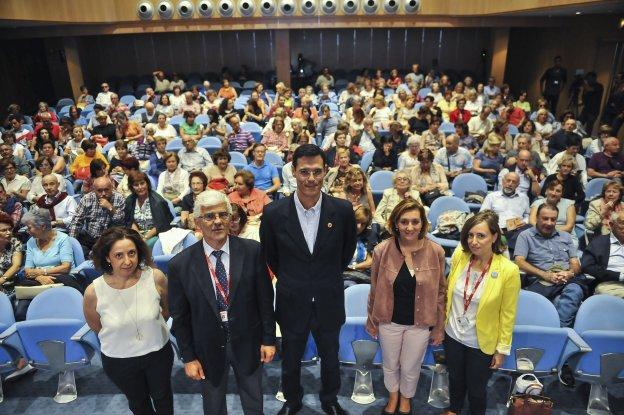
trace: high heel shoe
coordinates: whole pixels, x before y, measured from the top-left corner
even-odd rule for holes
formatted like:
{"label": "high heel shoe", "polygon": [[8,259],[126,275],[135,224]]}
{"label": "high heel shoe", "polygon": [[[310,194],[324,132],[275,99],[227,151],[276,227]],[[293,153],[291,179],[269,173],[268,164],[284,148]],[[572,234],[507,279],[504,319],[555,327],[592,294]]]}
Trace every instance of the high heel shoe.
{"label": "high heel shoe", "polygon": [[[383,408],[382,409],[381,415],[395,415],[397,411],[396,412],[396,408],[394,412],[389,412],[385,410],[385,407]],[[398,409],[398,406],[397,407]]]}

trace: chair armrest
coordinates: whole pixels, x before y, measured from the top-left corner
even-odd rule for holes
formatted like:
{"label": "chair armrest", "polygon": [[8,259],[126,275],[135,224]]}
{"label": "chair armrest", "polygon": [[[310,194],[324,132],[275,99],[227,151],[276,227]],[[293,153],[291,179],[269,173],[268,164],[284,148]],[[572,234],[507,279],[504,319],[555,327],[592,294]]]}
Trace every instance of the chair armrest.
{"label": "chair armrest", "polygon": [[21,357],[27,357],[20,338],[18,333],[16,324],[14,324],[4,331],[5,332],[0,333],[0,345],[3,346],[9,355],[14,359]]}
{"label": "chair armrest", "polygon": [[591,352],[592,350],[590,346],[577,332],[570,328],[565,328],[566,331],[568,335],[568,339],[579,349],[579,352],[588,353],[586,352]]}
{"label": "chair armrest", "polygon": [[94,333],[86,323],[75,333],[71,337],[71,339],[79,344],[84,348],[86,353],[89,355],[96,351],[99,352],[100,348],[99,340],[95,332]]}

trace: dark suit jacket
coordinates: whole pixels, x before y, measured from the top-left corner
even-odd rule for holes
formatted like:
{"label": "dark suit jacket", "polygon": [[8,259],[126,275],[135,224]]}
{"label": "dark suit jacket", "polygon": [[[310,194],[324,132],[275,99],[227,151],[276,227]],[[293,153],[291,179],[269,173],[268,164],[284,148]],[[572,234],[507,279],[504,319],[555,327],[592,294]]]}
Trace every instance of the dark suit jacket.
{"label": "dark suit jacket", "polygon": [[339,329],[345,320],[342,274],[352,258],[355,249],[356,237],[355,220],[352,205],[347,201],[322,194],[321,211],[318,231],[313,254],[309,252],[298,217],[293,196],[281,199],[266,206],[261,220],[260,235],[263,249],[270,267],[277,277],[276,317],[281,326],[299,334],[304,333],[314,306],[316,310],[317,321],[324,329]]}
{"label": "dark suit jacket", "polygon": [[[206,379],[216,386],[221,380],[224,373],[226,357],[225,347],[226,339],[220,320],[215,292],[207,264],[202,240],[181,252],[171,259],[168,270],[169,296],[169,309],[173,320],[172,331],[176,339],[183,362],[188,362],[198,359],[202,366]],[[228,313],[230,332],[230,343],[240,369],[244,375],[249,375],[255,371],[260,363],[260,345],[275,345],[275,324],[273,306],[273,290],[263,254],[258,242],[251,240],[230,236],[230,302]]]}
{"label": "dark suit jacket", "polygon": [[597,283],[609,281],[619,281],[620,274],[618,272],[607,270],[610,253],[610,238],[611,234],[597,236],[592,240],[583,253],[581,260],[582,272],[591,275],[596,278]]}
{"label": "dark suit jacket", "polygon": [[[164,198],[154,191],[152,190],[149,195],[150,208],[154,225],[159,233],[168,231],[171,227],[171,222],[173,219],[168,203]],[[134,221],[134,212],[137,199],[136,194],[132,194],[126,198],[124,210],[125,223],[127,227],[130,227]]]}

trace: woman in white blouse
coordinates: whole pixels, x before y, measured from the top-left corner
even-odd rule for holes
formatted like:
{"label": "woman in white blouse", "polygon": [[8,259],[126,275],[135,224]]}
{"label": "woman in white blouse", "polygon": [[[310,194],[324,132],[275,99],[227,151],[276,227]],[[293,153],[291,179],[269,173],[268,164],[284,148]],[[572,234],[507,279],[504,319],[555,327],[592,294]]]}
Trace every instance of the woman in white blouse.
{"label": "woman in white blouse", "polygon": [[167,118],[165,114],[162,113],[158,115],[157,124],[148,124],[154,128],[154,138],[160,137],[164,137],[168,142],[172,141],[178,135],[174,127],[167,122]]}
{"label": "woman in white blouse", "polygon": [[27,195],[27,200],[34,203],[42,196],[46,193],[42,184],[42,177],[43,177],[49,174],[53,174],[57,179],[59,183],[59,190],[63,193],[66,189],[66,183],[64,177],[56,173],[52,173],[53,161],[46,157],[41,157],[35,161],[35,166],[39,174],[32,178],[31,187]]}
{"label": "woman in white blouse", "polygon": [[157,193],[164,197],[166,199],[171,201],[174,205],[178,205],[181,201],[183,196],[189,191],[189,176],[188,172],[179,167],[179,156],[175,153],[168,153],[164,158],[165,160],[166,170],[159,175],[157,187]]}
{"label": "woman in white blouse", "polygon": [[169,95],[165,94],[163,94],[158,105],[156,107],[156,111],[166,115],[166,117],[171,118],[174,114],[174,108],[170,100]]}

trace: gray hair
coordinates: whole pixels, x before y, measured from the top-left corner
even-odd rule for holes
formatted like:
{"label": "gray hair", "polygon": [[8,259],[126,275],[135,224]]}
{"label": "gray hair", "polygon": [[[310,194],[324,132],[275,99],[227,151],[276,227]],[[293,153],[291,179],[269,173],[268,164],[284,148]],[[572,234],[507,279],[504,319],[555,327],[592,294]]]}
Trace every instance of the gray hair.
{"label": "gray hair", "polygon": [[47,209],[32,208],[31,210],[24,214],[21,220],[21,224],[28,226],[29,224],[33,226],[38,228],[42,228],[47,231],[52,230],[52,222],[50,214]]}
{"label": "gray hair", "polygon": [[420,144],[420,137],[415,134],[414,134],[407,139],[406,145],[409,146],[415,144],[421,145]]}
{"label": "gray hair", "polygon": [[224,193],[214,190],[206,190],[197,195],[196,200],[195,200],[193,213],[196,218],[201,216],[201,208],[213,207],[221,204],[225,204],[228,213],[232,214],[232,208],[230,202],[228,198]]}

